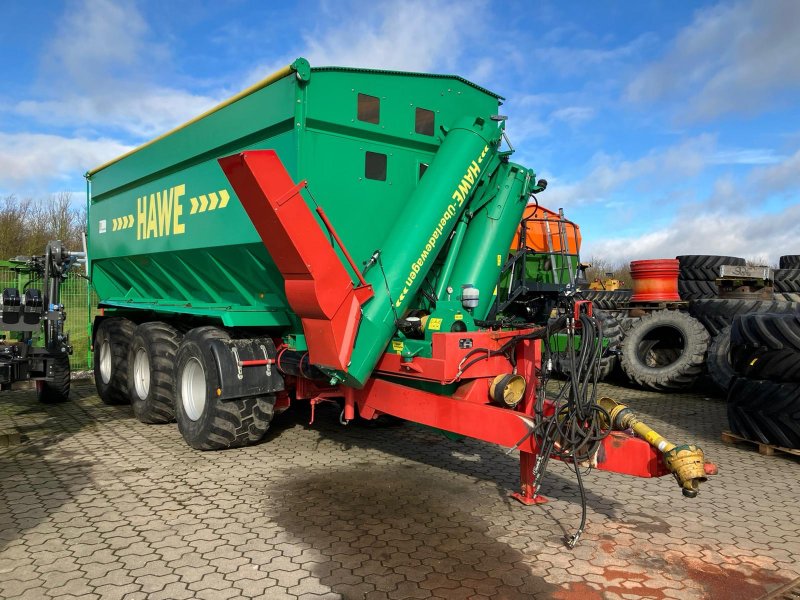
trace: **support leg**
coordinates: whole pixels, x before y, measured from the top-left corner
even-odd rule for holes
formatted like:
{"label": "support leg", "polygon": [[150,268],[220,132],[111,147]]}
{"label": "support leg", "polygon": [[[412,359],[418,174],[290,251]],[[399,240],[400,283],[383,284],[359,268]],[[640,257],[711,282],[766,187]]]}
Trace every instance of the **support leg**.
{"label": "support leg", "polygon": [[528,506],[538,504],[546,503],[549,499],[534,493],[534,482],[533,471],[535,463],[536,455],[526,452],[520,452],[520,491],[510,494],[513,498]]}

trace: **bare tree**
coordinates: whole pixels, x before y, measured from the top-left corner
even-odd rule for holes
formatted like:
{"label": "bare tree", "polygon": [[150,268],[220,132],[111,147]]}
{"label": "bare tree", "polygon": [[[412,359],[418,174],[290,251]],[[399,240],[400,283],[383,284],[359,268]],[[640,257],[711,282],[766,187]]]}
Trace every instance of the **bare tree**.
{"label": "bare tree", "polygon": [[39,254],[43,251],[47,242],[56,239],[62,240],[67,247],[79,249],[81,245],[81,239],[85,226],[85,210],[73,207],[71,193],[61,192],[43,200],[38,200],[28,197],[19,200],[14,194],[0,199],[0,261],[23,255]]}

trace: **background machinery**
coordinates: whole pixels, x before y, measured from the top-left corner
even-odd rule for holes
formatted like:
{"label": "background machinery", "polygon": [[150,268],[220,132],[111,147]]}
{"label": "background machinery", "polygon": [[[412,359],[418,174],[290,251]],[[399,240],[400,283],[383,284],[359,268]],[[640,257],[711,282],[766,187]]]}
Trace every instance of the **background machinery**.
{"label": "background machinery", "polygon": [[[190,122],[88,173],[89,271],[102,310],[93,327],[96,384],[106,403],[131,402],[136,416],[151,424],[175,420],[188,445],[206,451],[258,442],[273,416],[297,400],[340,402],[342,422],[389,415],[519,450],[521,483],[515,497],[528,505],[543,501],[538,491],[549,456],[573,464],[580,484],[581,465],[651,478],[669,472],[658,451],[643,439],[619,433],[609,442],[612,421],[592,391],[600,355],[599,328],[590,303],[553,293],[561,315],[552,323],[536,318],[500,319],[495,293],[529,198],[547,185],[529,169],[510,160],[512,150],[504,149],[505,119],[497,113],[501,97],[460,77],[332,67],[312,69],[303,58]],[[574,356],[571,380],[547,397],[549,336],[566,330]],[[562,285],[560,272],[576,272],[572,256],[541,267],[552,279],[538,284]],[[578,345],[571,336],[578,330],[596,341]],[[524,264],[508,278],[529,275]]]}
{"label": "background machinery", "polygon": [[69,270],[85,254],[70,252],[64,249],[60,241],[51,241],[47,246],[43,255],[27,257],[18,257],[9,262],[10,269],[17,273],[18,286],[3,289],[0,301],[0,329],[7,333],[0,342],[0,389],[10,389],[14,382],[35,380],[38,400],[49,404],[68,400],[70,387],[70,373],[69,356],[72,352],[68,335],[63,331],[66,315],[60,299],[60,290]]}

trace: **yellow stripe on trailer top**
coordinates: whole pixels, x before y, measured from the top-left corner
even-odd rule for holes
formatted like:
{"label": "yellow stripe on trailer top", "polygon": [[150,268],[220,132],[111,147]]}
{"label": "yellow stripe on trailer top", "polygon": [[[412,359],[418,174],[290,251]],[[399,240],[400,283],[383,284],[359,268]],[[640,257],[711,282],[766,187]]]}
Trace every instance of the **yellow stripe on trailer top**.
{"label": "yellow stripe on trailer top", "polygon": [[279,70],[205,112],[153,139],[97,167],[87,172],[88,178],[105,168],[121,160],[198,121],[247,96],[291,74],[294,70],[291,64]]}

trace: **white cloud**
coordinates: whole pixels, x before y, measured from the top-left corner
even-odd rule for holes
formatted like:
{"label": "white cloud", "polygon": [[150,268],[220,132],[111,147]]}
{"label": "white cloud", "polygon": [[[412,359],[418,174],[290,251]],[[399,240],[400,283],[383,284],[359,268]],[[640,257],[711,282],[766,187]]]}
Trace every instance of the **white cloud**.
{"label": "white cloud", "polygon": [[757,170],[751,175],[750,180],[755,187],[764,191],[774,193],[778,193],[790,190],[794,191],[800,200],[800,149],[795,154],[787,158],[779,164]]}
{"label": "white cloud", "polygon": [[[368,8],[361,6],[350,12],[351,18],[336,27],[304,35],[307,54],[311,64],[322,65],[351,66],[414,71],[433,71],[456,66],[464,46],[472,36],[477,35],[477,27],[481,22],[484,3],[475,1],[449,2],[413,0],[405,2],[376,3]],[[348,13],[348,5],[337,4],[334,9],[337,20]]]}
{"label": "white cloud", "polygon": [[68,124],[73,127],[85,127],[95,129],[111,128],[145,140],[165,132],[214,106],[219,100],[206,96],[199,96],[180,90],[154,86],[136,87],[126,83],[115,86],[108,91],[90,95],[80,96],[69,94],[59,100],[23,100],[14,107],[17,114],[35,119],[41,123],[54,126]]}
{"label": "white cloud", "polygon": [[596,241],[585,241],[582,250],[582,255],[602,257],[612,261],[626,261],[653,258],[670,258],[683,254],[714,254],[746,257],[762,257],[775,264],[780,255],[800,253],[800,204],[786,208],[776,214],[753,215],[744,212],[724,211],[701,212],[678,217],[668,226],[637,236],[617,237]]}
{"label": "white cloud", "polygon": [[[645,33],[622,45],[604,48],[600,47],[578,47],[567,43],[536,46],[531,51],[537,63],[548,64],[552,71],[561,75],[576,75],[602,68],[608,71],[608,76],[613,73],[615,65],[623,65],[641,53],[643,49],[653,44],[656,38],[652,33]],[[571,41],[572,32],[568,29],[562,29],[558,35],[550,36],[554,40],[567,39]],[[599,42],[592,36],[583,35],[588,41],[597,46]]]}
{"label": "white cloud", "polygon": [[54,135],[25,133],[9,134],[0,132],[0,190],[4,190],[3,194],[9,193],[41,195],[50,191],[51,184],[61,182],[69,186],[89,169],[97,166],[131,149],[115,140],[105,139],[67,138]]}
{"label": "white cloud", "polygon": [[168,47],[154,39],[148,25],[133,3],[107,0],[85,0],[66,9],[54,38],[44,51],[43,66],[44,83],[39,97],[19,101],[11,108],[16,114],[34,119],[47,125],[98,130],[111,129],[143,139],[162,133],[214,105],[219,99],[210,96],[194,94],[169,85],[161,85],[157,79],[170,71],[170,59]]}
{"label": "white cloud", "polygon": [[649,66],[634,79],[627,88],[627,98],[642,103],[673,99],[681,102],[681,116],[690,120],[709,119],[731,112],[760,112],[780,101],[782,93],[800,87],[800,45],[797,41],[797,25],[800,21],[800,3],[795,0],[771,0],[767,2],[750,0],[733,4],[722,4],[697,12],[693,22],[679,33],[664,58]]}
{"label": "white cloud", "polygon": [[586,177],[577,182],[559,182],[557,178],[550,181],[551,185],[548,189],[547,204],[554,206],[572,206],[596,202],[607,202],[609,196],[624,185],[629,188],[636,182],[645,178],[648,186],[658,183],[673,181],[678,173],[683,179],[695,176],[704,170],[709,162],[708,157],[714,153],[716,143],[714,137],[706,134],[691,138],[671,147],[654,151],[643,157],[635,160],[620,160],[603,153],[596,154],[593,160],[594,166]]}
{"label": "white cloud", "polygon": [[594,118],[596,112],[594,108],[583,106],[568,106],[556,110],[551,114],[551,118],[555,120],[562,121],[572,126],[575,126],[581,124]]}
{"label": "white cloud", "polygon": [[765,165],[778,163],[786,158],[777,154],[772,149],[756,148],[751,149],[743,148],[741,149],[729,149],[719,151],[709,157],[710,164],[727,165]]}
{"label": "white cloud", "polygon": [[[744,178],[734,179],[728,175],[722,176],[715,182],[712,192],[704,202],[687,206],[668,224],[643,234],[590,241],[584,244],[583,253],[587,256],[599,256],[614,261],[625,261],[636,259],[673,257],[682,254],[718,254],[767,259],[771,263],[776,263],[779,255],[800,253],[800,203],[793,203],[776,211],[762,212],[763,202],[773,194],[783,192],[800,194],[800,150],[777,165],[756,167]],[[638,218],[647,219],[645,211]]]}

